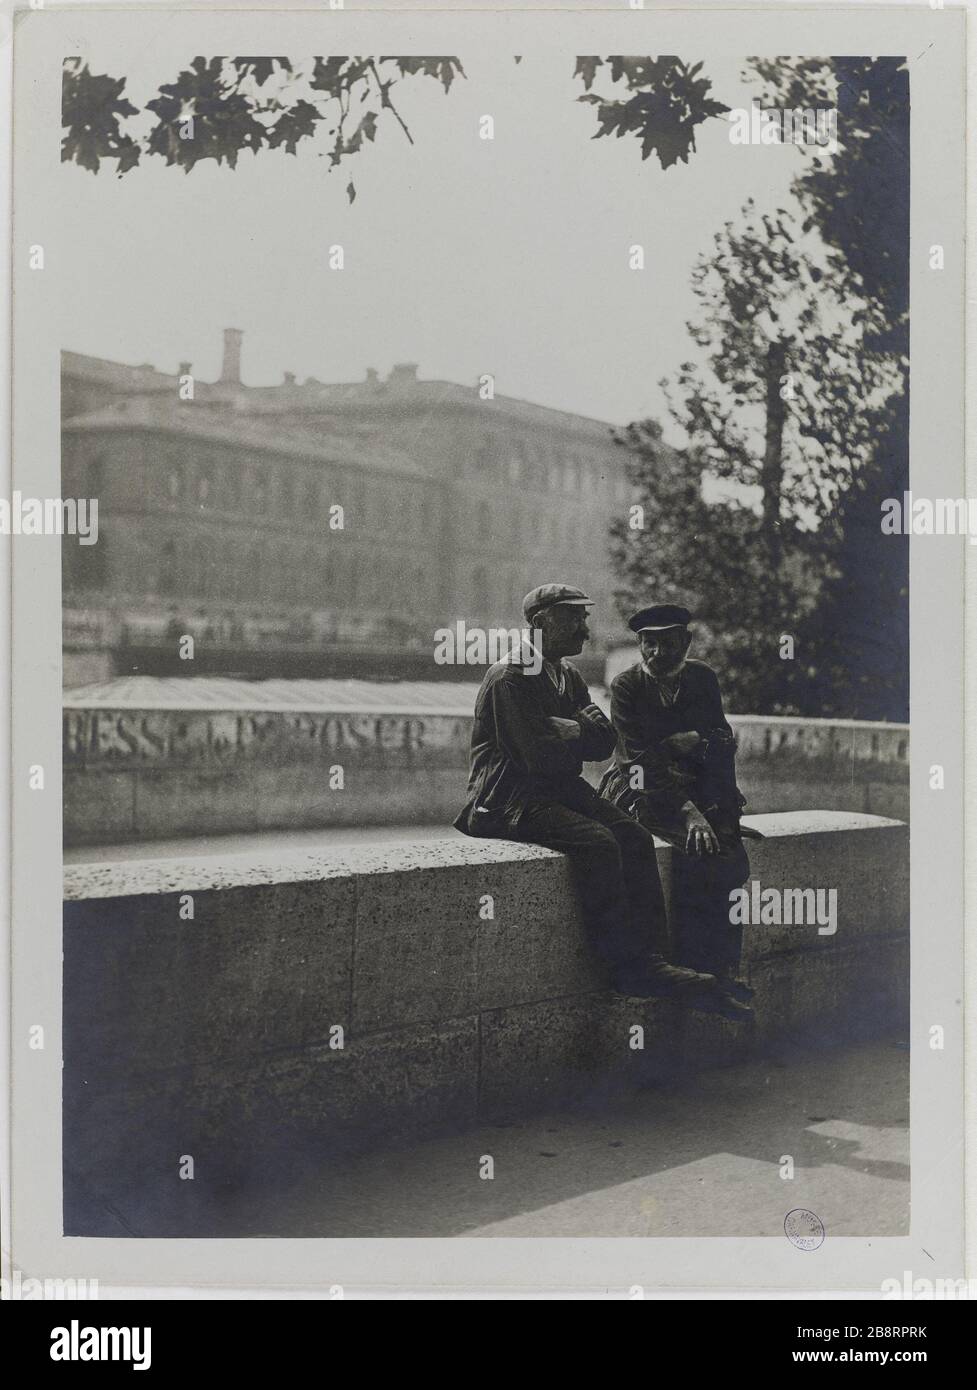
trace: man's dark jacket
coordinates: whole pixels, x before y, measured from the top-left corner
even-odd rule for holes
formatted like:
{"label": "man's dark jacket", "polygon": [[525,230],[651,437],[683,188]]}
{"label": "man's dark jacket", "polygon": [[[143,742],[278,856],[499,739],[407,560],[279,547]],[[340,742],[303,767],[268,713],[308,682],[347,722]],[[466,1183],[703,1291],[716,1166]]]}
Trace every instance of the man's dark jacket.
{"label": "man's dark jacket", "polygon": [[[627,810],[640,798],[644,806],[663,825],[682,825],[682,806],[690,799],[701,812],[715,806],[736,817],[744,801],[735,784],[735,748],[732,730],[724,714],[718,678],[710,666],[690,658],[682,670],[675,703],[665,704],[658,685],[641,661],[620,674],[611,684],[611,717],[618,736],[614,764],[602,781],[601,792]],[[705,742],[694,756],[675,753],[664,741],[675,733],[696,731]],[[631,770],[638,765],[643,770],[643,792],[635,793],[631,788]]]}
{"label": "man's dark jacket", "polygon": [[453,824],[468,835],[505,835],[506,830],[515,830],[527,810],[553,801],[585,813],[596,793],[581,776],[583,762],[609,758],[616,742],[613,728],[605,719],[597,726],[581,718],[581,738],[564,741],[547,722],[552,715],[571,720],[592,700],[580,672],[564,661],[560,665],[565,680],[562,696],[545,668],[537,674],[509,660],[494,664],[485,675],[476,699],[471,745],[471,769],[466,806]]}

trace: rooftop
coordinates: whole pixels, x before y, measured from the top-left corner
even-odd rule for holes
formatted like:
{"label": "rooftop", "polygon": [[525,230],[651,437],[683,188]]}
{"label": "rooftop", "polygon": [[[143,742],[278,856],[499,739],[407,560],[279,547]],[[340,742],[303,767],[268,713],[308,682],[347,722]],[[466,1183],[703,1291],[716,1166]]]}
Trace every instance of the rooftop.
{"label": "rooftop", "polygon": [[[396,364],[385,380],[371,368],[362,382],[325,383],[311,376],[299,383],[290,372],[281,384],[252,386],[229,374],[228,365],[216,382],[196,382],[202,400],[231,405],[249,414],[271,414],[373,407],[450,406],[494,411],[513,418],[588,435],[593,439],[608,442],[611,423],[509,396],[497,395],[490,401],[481,400],[477,384],[465,385],[450,381],[418,379],[416,363]],[[163,373],[150,364],[130,365],[65,350],[62,354],[62,375],[132,393],[169,394],[176,399],[180,373]]]}
{"label": "rooftop", "polygon": [[216,413],[205,405],[178,401],[175,393],[168,399],[146,396],[123,400],[95,411],[69,418],[63,425],[64,433],[81,433],[140,429],[220,442],[251,448],[257,447],[314,461],[362,462],[363,448],[368,447],[370,468],[425,479],[428,473],[407,454],[372,438],[366,447],[360,436],[335,430],[282,422],[279,418],[256,419],[254,413]]}

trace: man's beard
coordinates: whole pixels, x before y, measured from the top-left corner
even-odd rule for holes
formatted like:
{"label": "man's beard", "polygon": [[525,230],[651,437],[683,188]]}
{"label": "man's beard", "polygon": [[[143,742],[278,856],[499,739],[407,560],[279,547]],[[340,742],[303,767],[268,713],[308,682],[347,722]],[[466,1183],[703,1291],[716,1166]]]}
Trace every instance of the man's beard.
{"label": "man's beard", "polygon": [[651,662],[645,662],[649,670],[657,679],[670,679],[680,674],[686,664],[687,658],[683,655],[673,666],[666,670],[658,670]]}

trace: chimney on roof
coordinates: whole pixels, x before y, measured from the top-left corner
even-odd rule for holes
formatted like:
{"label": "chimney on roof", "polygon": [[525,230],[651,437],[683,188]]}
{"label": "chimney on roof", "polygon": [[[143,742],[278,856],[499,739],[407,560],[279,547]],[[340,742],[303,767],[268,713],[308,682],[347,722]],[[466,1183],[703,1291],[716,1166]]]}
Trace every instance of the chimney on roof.
{"label": "chimney on roof", "polygon": [[182,377],[192,375],[192,364],[188,361],[181,361],[179,364],[179,369],[178,374]]}
{"label": "chimney on roof", "polygon": [[366,370],[366,383],[370,385],[377,385],[379,381],[379,376],[376,368],[368,367]]}
{"label": "chimney on roof", "polygon": [[225,328],[223,332],[223,360],[220,381],[224,383],[232,383],[239,384],[241,379],[240,370],[241,347],[244,331],[233,328]]}
{"label": "chimney on roof", "polygon": [[388,383],[397,386],[408,386],[415,383],[417,379],[418,363],[401,363],[394,365],[388,378]]}
{"label": "chimney on roof", "polygon": [[292,372],[286,371],[284,374],[284,385],[291,386],[295,384],[296,380],[296,375]]}

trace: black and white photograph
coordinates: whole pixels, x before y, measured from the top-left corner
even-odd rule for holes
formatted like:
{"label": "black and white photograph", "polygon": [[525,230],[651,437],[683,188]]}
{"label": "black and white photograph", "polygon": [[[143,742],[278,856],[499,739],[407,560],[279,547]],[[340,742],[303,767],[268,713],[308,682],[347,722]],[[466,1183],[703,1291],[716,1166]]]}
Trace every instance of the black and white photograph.
{"label": "black and white photograph", "polygon": [[[581,1241],[635,1254],[617,1297],[652,1297],[657,1287],[865,1288],[876,1297],[911,1297],[918,1279],[963,1297],[963,578],[977,535],[963,452],[963,17],[960,11],[659,12],[636,5],[573,14],[348,12],[339,4],[315,15],[160,11],[24,15],[14,110],[42,123],[14,176],[14,468],[3,521],[14,550],[14,955],[14,1071],[47,1114],[45,1171],[58,1194],[48,1246],[85,1252],[60,1271],[108,1283],[215,1284],[253,1287],[285,1282],[341,1297],[358,1279],[313,1253],[325,1242],[471,1251],[472,1286],[559,1288],[565,1248],[567,1287],[588,1288]],[[17,953],[18,901],[26,934],[43,935],[56,1013],[33,998]],[[391,1287],[448,1283],[433,1256],[388,1269]]]}

